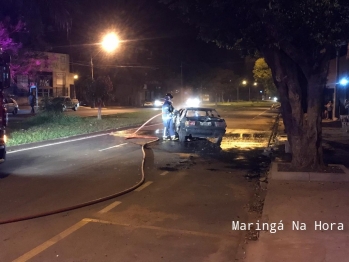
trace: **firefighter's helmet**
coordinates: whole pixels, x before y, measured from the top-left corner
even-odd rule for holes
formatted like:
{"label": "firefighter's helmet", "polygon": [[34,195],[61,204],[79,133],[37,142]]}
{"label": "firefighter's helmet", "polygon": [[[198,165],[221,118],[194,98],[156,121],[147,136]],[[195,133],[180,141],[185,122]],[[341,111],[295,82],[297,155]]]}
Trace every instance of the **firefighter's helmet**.
{"label": "firefighter's helmet", "polygon": [[171,93],[167,93],[165,96],[165,98],[166,100],[173,99],[173,97]]}

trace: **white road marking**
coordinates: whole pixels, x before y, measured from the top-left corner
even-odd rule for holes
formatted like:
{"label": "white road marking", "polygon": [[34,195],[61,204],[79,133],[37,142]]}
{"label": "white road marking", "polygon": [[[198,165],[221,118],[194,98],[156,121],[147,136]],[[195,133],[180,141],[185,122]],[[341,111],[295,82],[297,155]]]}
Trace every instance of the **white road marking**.
{"label": "white road marking", "polygon": [[109,205],[103,209],[98,212],[99,213],[105,213],[109,211],[117,206],[123,202],[117,201],[115,201],[115,202]]}
{"label": "white road marking", "polygon": [[138,192],[142,190],[154,182],[151,181],[149,181],[147,182],[141,186],[134,190],[137,191],[138,191]]}
{"label": "white road marking", "polygon": [[15,262],[24,262],[29,260],[32,258],[45,250],[55,244],[59,241],[68,236],[85,225],[91,221],[86,220],[82,220],[77,223],[69,228],[45,242],[16,259],[12,261]]}
{"label": "white road marking", "polygon": [[109,133],[107,134],[102,134],[91,136],[85,137],[64,141],[53,143],[43,145],[32,147],[26,148],[10,151],[7,152],[7,154],[9,154],[19,152],[30,150],[46,147],[51,146],[73,142],[77,141],[84,140],[88,139],[102,136],[109,135]]}
{"label": "white road marking", "polygon": [[270,110],[268,109],[264,111],[258,115],[251,119],[254,119],[268,111]]}
{"label": "white road marking", "polygon": [[[146,125],[143,127],[150,127],[160,125],[164,125],[162,123],[158,123],[156,124]],[[138,129],[139,127],[135,128],[131,128],[130,130]]]}
{"label": "white road marking", "polygon": [[121,144],[110,147],[102,149],[99,150],[99,152],[110,149],[120,147],[127,144],[128,143],[125,143]]}
{"label": "white road marking", "polygon": [[170,172],[168,171],[166,171],[162,173],[159,175],[163,176],[167,174],[168,173]]}
{"label": "white road marking", "polygon": [[85,221],[97,223],[101,223],[110,224],[118,226],[122,226],[130,228],[140,228],[145,229],[156,230],[169,233],[173,233],[183,235],[191,235],[204,237],[208,237],[225,239],[232,240],[233,238],[237,238],[239,236],[223,235],[210,233],[195,231],[177,229],[158,227],[159,226],[138,225],[127,224],[115,222],[113,221],[108,221],[96,219],[84,218],[83,220]]}
{"label": "white road marking", "polygon": [[[20,152],[25,151],[42,148],[45,147],[53,146],[67,143],[72,142],[84,140],[98,137],[108,135],[110,135],[110,133],[104,133],[106,134],[102,134],[90,136],[74,139],[72,139],[64,141],[52,143],[47,144],[33,147],[26,148],[15,150],[5,152],[8,154]],[[145,127],[160,125],[161,123],[157,124],[147,125]],[[129,130],[133,130],[138,128],[132,128]]]}

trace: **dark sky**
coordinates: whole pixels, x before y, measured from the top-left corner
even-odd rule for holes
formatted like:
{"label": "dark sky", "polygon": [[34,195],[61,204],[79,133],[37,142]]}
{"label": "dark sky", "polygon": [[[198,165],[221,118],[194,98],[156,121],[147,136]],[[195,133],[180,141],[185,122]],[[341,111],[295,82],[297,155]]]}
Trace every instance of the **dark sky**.
{"label": "dark sky", "polygon": [[[114,56],[119,64],[136,64],[140,62],[137,57],[129,54],[136,52],[143,53],[143,59],[140,63],[152,66],[163,67],[173,66],[179,68],[181,62],[188,68],[197,66],[204,63],[212,67],[232,68],[239,74],[244,75],[244,61],[237,52],[230,51],[218,48],[214,43],[206,43],[198,39],[195,28],[183,23],[175,14],[164,5],[152,0],[121,0],[99,1],[95,0],[85,1],[79,0],[80,6],[73,15],[73,27],[68,36],[65,32],[51,33],[51,40],[57,46],[65,46],[59,48],[55,47],[52,51],[70,53],[73,61],[88,66],[90,54],[96,55],[96,60],[106,61],[105,57],[100,57],[103,52],[98,50],[97,46],[83,45],[99,42],[104,32],[111,31],[116,31],[122,40],[127,40]],[[112,62],[109,57],[108,63]]]}

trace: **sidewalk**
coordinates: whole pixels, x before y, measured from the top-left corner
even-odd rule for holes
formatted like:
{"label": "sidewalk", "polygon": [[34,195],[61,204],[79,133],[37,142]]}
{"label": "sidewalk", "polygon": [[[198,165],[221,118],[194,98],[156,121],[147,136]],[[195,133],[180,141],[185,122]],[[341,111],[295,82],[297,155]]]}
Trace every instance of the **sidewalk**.
{"label": "sidewalk", "polygon": [[[269,179],[260,226],[262,229],[263,223],[270,228],[260,232],[259,240],[249,242],[246,247],[246,256],[245,261],[250,262],[333,262],[345,262],[349,260],[349,182],[313,181],[315,182],[273,180]],[[339,121],[323,121],[324,159],[326,163],[335,164],[344,164],[348,169],[349,143],[349,135]],[[276,233],[271,230],[272,223],[276,223]]]}

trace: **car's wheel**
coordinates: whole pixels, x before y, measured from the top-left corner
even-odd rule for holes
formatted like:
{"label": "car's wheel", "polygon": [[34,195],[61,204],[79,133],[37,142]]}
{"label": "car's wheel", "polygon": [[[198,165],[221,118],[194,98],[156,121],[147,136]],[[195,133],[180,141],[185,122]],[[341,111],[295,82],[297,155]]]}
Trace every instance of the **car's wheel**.
{"label": "car's wheel", "polygon": [[12,111],[13,115],[16,115],[18,112],[18,108],[14,108],[13,113]]}
{"label": "car's wheel", "polygon": [[78,109],[76,105],[72,108],[74,111],[78,111],[76,110]]}
{"label": "car's wheel", "polygon": [[64,112],[66,110],[66,106],[64,105],[62,105],[62,112]]}
{"label": "car's wheel", "polygon": [[180,142],[185,142],[186,140],[186,131],[182,129],[180,129],[178,133],[178,137]]}
{"label": "car's wheel", "polygon": [[213,142],[218,145],[220,145],[222,141],[222,136],[218,136],[220,137],[214,138]]}

